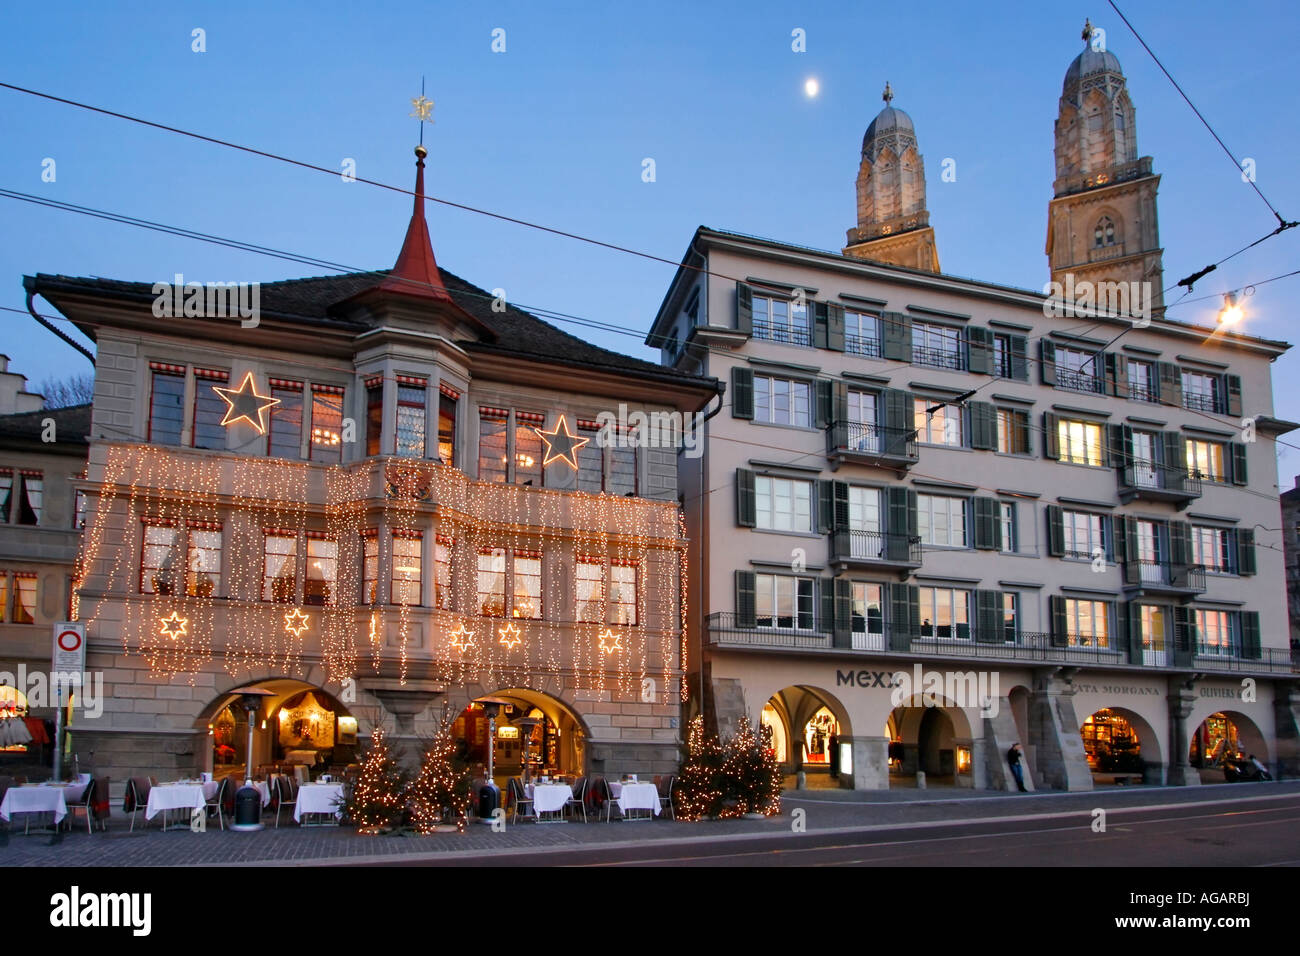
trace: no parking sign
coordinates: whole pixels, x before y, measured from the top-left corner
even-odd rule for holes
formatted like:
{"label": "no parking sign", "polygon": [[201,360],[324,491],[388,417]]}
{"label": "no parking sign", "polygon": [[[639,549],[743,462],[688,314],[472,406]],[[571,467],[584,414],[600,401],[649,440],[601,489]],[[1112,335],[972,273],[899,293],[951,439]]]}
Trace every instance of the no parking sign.
{"label": "no parking sign", "polygon": [[80,685],[85,667],[85,624],[78,622],[61,622],[54,625],[54,634],[52,664],[53,675],[77,675],[75,687]]}

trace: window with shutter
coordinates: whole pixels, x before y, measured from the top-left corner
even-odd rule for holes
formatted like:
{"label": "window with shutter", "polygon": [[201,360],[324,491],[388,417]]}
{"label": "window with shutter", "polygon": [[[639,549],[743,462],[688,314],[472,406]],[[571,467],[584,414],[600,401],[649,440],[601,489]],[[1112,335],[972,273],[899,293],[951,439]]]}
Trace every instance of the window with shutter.
{"label": "window with shutter", "polygon": [[752,369],[738,366],[732,368],[732,396],[731,401],[733,418],[753,419],[754,415],[754,378]]}

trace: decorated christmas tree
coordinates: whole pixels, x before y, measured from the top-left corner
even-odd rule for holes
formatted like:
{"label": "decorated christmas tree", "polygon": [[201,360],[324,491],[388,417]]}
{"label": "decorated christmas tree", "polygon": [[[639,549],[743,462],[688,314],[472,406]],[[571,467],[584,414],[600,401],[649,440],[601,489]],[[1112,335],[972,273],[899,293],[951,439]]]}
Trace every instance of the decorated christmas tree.
{"label": "decorated christmas tree", "polygon": [[370,746],[363,759],[359,778],[345,801],[346,813],[355,823],[360,834],[376,834],[400,824],[404,810],[405,775],[384,739],[383,729],[377,726],[372,733]]}
{"label": "decorated christmas tree", "polygon": [[677,783],[678,803],[675,816],[685,820],[696,820],[720,814],[725,796],[721,772],[725,756],[715,737],[705,734],[702,717],[697,716],[691,721],[687,739],[687,755],[679,770]]}
{"label": "decorated christmas tree", "polygon": [[471,783],[469,774],[452,733],[449,715],[444,714],[438,730],[426,748],[421,768],[407,789],[407,807],[411,823],[422,834],[432,833],[448,811],[452,814],[460,831],[465,830],[465,816],[471,801]]}
{"label": "decorated christmas tree", "polygon": [[779,814],[781,805],[781,775],[771,743],[771,729],[763,726],[759,734],[755,732],[747,717],[741,717],[737,733],[724,747],[725,759],[721,770],[727,797],[726,803],[720,815],[725,817],[742,816],[751,812],[768,816]]}

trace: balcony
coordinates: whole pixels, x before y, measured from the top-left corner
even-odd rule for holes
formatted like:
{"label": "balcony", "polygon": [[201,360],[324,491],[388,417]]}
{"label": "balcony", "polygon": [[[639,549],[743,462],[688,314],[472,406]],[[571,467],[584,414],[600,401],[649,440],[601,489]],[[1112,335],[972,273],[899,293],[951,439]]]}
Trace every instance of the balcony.
{"label": "balcony", "polygon": [[1183,392],[1183,406],[1190,410],[1218,414],[1226,414],[1226,406],[1217,394],[1198,392]]}
{"label": "balcony", "polygon": [[1090,247],[1088,251],[1088,261],[1091,263],[1101,262],[1123,257],[1125,255],[1123,242],[1106,245],[1096,246]]}
{"label": "balcony", "polygon": [[917,462],[919,456],[914,429],[888,428],[871,423],[846,421],[832,423],[827,427],[828,456],[846,462],[904,469]]}
{"label": "balcony", "polygon": [[964,371],[966,367],[966,355],[964,349],[939,348],[913,345],[912,350],[912,364],[956,371]]}
{"label": "balcony", "polygon": [[849,333],[845,335],[845,352],[851,354],[870,357],[879,357],[883,354],[880,338],[862,336]]}
{"label": "balcony", "polygon": [[1056,384],[1058,388],[1074,391],[1095,394],[1105,394],[1105,380],[1097,374],[1057,366],[1056,371]]}
{"label": "balcony", "polygon": [[736,615],[728,613],[715,613],[707,617],[706,624],[710,642],[715,645],[726,646],[755,647],[771,649],[796,649],[829,650],[833,647],[831,633],[787,627],[740,627],[736,622]]}
{"label": "balcony", "polygon": [[1128,395],[1131,400],[1147,403],[1156,404],[1160,403],[1159,399],[1151,385],[1130,382],[1128,386]]}
{"label": "balcony", "polygon": [[1242,658],[1237,647],[1197,643],[1193,665],[1196,670],[1219,673],[1248,673],[1289,674],[1300,673],[1300,653],[1284,648],[1261,648],[1259,658]]}
{"label": "balcony", "polygon": [[844,565],[862,568],[868,567],[889,568],[902,570],[920,567],[922,562],[922,546],[920,537],[867,530],[841,529],[832,532],[831,539],[832,560]]}
{"label": "balcony", "polygon": [[1200,476],[1191,474],[1184,468],[1165,466],[1151,462],[1137,461],[1123,466],[1119,471],[1119,493],[1122,504],[1136,499],[1171,502],[1181,507],[1202,495]]}
{"label": "balcony", "polygon": [[1125,587],[1140,594],[1179,596],[1190,596],[1202,593],[1206,590],[1205,569],[1194,565],[1173,565],[1167,562],[1134,560],[1125,562],[1124,569]]}

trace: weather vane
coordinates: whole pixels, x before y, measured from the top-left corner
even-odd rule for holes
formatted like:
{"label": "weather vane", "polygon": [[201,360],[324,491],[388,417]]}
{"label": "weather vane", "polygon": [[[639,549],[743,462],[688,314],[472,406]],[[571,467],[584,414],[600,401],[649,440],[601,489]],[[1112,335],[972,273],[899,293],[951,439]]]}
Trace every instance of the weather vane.
{"label": "weather vane", "polygon": [[425,80],[422,75],[421,96],[411,99],[413,110],[410,116],[419,120],[420,124],[420,145],[423,145],[423,126],[426,121],[433,123],[432,114],[434,102],[425,96]]}

